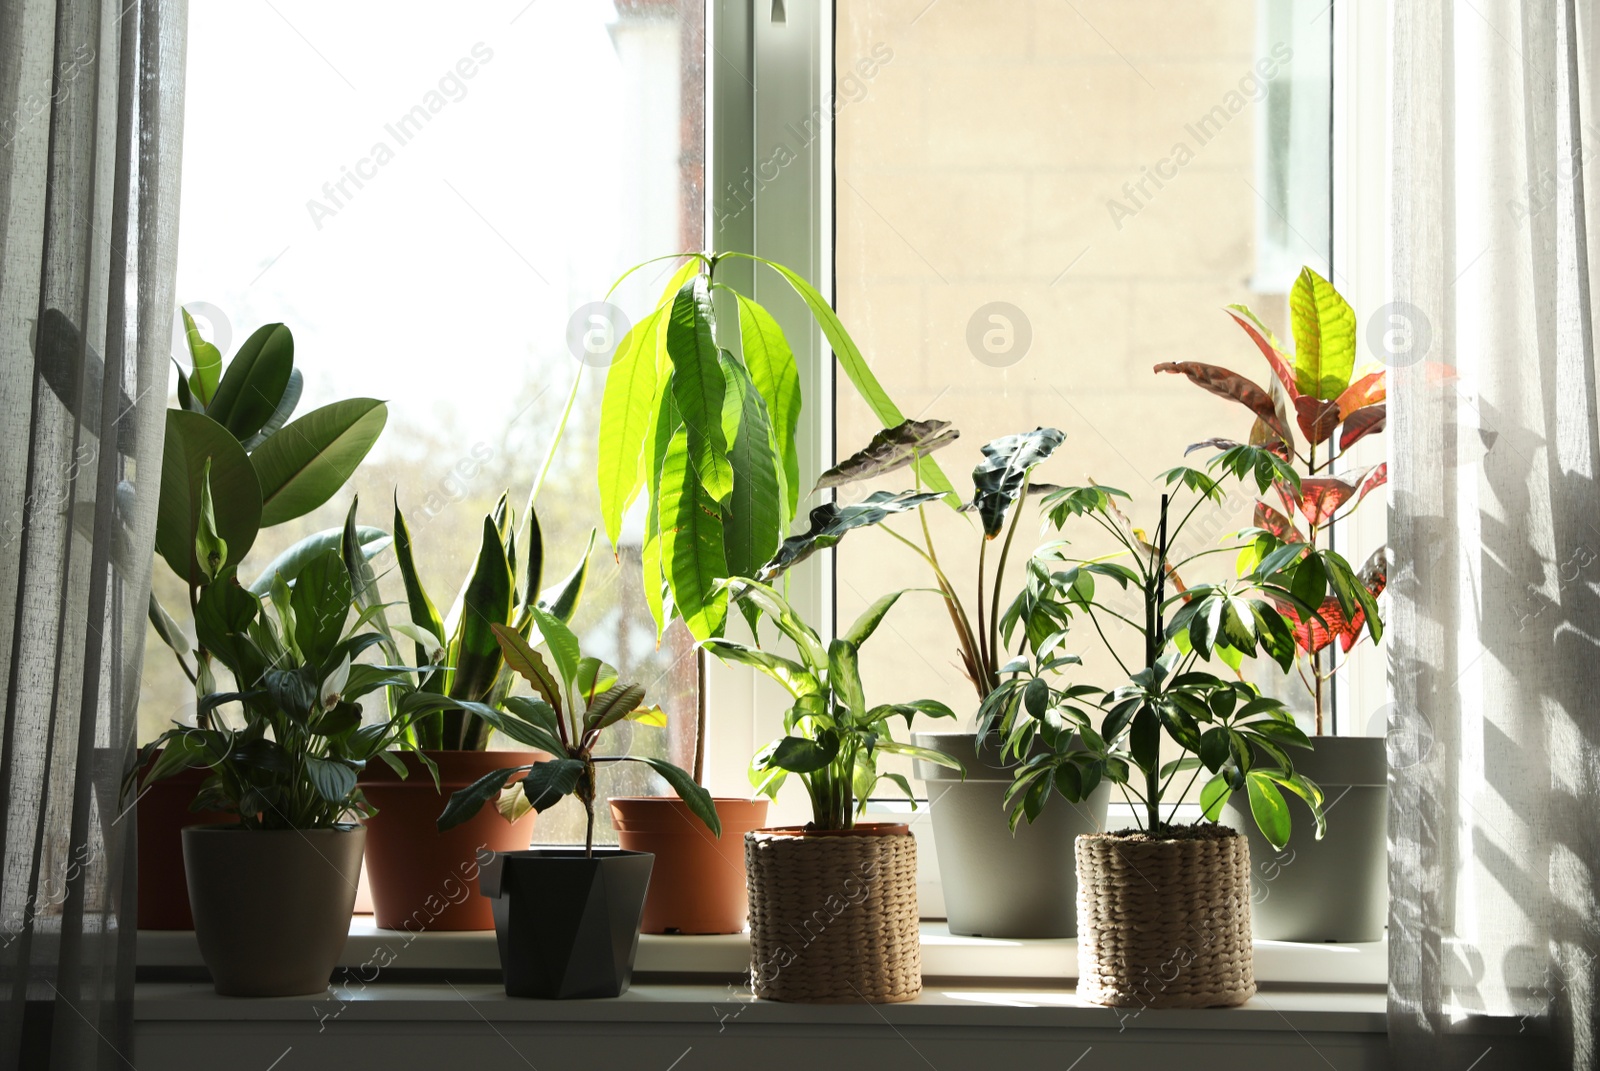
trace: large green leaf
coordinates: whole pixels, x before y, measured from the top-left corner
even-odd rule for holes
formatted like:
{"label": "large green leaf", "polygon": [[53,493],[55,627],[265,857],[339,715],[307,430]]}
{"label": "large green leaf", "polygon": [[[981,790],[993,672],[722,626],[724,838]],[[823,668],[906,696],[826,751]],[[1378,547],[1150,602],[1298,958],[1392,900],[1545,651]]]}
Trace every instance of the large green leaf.
{"label": "large green leaf", "polygon": [[294,639],[302,654],[308,661],[324,667],[331,651],[341,637],[353,596],[351,581],[338,550],[330,549],[320,557],[309,562],[301,572],[291,596],[294,619]]}
{"label": "large green leaf", "polygon": [[447,692],[452,698],[480,701],[493,686],[503,664],[503,657],[491,625],[510,623],[513,597],[513,580],[499,532],[492,517],[486,516],[483,523],[479,554],[472,574],[463,592],[459,616],[449,645],[455,669]]}
{"label": "large green leaf", "polygon": [[[435,606],[422,585],[415,566],[412,537],[399,505],[396,493],[393,524],[396,559],[406,593],[410,619],[413,625],[427,630],[433,634],[437,646],[442,647],[445,639],[443,623]],[[422,684],[422,690],[440,693],[443,689],[443,673],[435,673]],[[421,666],[431,661],[433,653],[420,644],[415,644],[416,665]]]}
{"label": "large green leaf", "polygon": [[222,360],[220,352],[216,346],[202,337],[194,320],[187,310],[180,307],[187,346],[192,360],[192,370],[186,381],[191,393],[203,406],[209,404],[214,396],[221,377]]}
{"label": "large green leaf", "polygon": [[751,601],[757,604],[779,629],[794,642],[804,661],[814,674],[819,676],[828,669],[827,652],[816,632],[805,623],[794,609],[777,590],[763,583],[746,578],[735,577],[718,582],[718,590],[730,590],[734,599]]}
{"label": "large green leaf", "polygon": [[233,584],[224,582],[207,586],[202,592],[196,604],[194,619],[197,642],[236,674],[238,686],[246,689],[255,687],[262,664],[248,635],[249,628],[260,612],[260,603],[257,598]]}
{"label": "large green leaf", "polygon": [[289,380],[277,405],[260,430],[242,442],[247,451],[252,451],[269,437],[281,429],[297,407],[303,393],[304,383],[302,373],[297,367],[290,371]]}
{"label": "large green leaf", "polygon": [[452,795],[436,822],[437,830],[443,832],[466,821],[478,813],[485,802],[499,795],[509,778],[528,767],[509,767],[495,770],[485,775],[467,787],[459,790]]}
{"label": "large green leaf", "polygon": [[688,429],[680,429],[671,439],[662,469],[660,499],[661,551],[663,566],[676,608],[693,636],[700,640],[721,635],[726,621],[727,599],[716,591],[716,580],[727,575],[723,521],[717,500],[703,489],[690,459]]}
{"label": "large green leaf", "polygon": [[262,526],[271,526],[302,516],[326,502],[345,484],[372,447],[386,423],[387,407],[376,399],[358,398],[332,403],[303,415],[263,441],[251,456],[262,488],[263,504]]}
{"label": "large green leaf", "polygon": [[768,651],[721,639],[709,639],[701,646],[720,660],[751,666],[765,673],[796,697],[818,693],[821,686],[815,676],[798,663]]}
{"label": "large green leaf", "polygon": [[559,583],[541,594],[536,603],[562,622],[569,622],[576,611],[586,582],[589,563],[596,537],[596,531],[591,529],[584,552],[571,572]]}
{"label": "large green leaf", "polygon": [[522,783],[527,798],[535,810],[543,811],[553,806],[575,791],[579,780],[585,769],[585,764],[580,760],[568,758],[559,758],[552,761],[535,763]]}
{"label": "large green leaf", "polygon": [[859,648],[873,633],[899,598],[910,589],[904,589],[880,597],[860,615],[843,637]]}
{"label": "large green leaf", "polygon": [[695,816],[699,818],[716,837],[720,838],[722,831],[720,820],[709,792],[701,786],[685,771],[661,759],[640,756],[637,760],[648,765],[665,779],[669,785]]}
{"label": "large green leaf", "polygon": [[241,441],[247,440],[261,429],[277,408],[287,388],[293,364],[293,341],[291,331],[281,323],[263,325],[249,336],[229,362],[206,413]]}
{"label": "large green leaf", "polygon": [[987,443],[981,448],[985,459],[972,471],[975,490],[974,504],[979,514],[987,538],[994,539],[1003,528],[1008,510],[1022,493],[1026,476],[1033,468],[1047,459],[1064,440],[1064,434],[1057,429],[1040,427],[1030,432],[1006,436]]}
{"label": "large green leaf", "polygon": [[850,713],[852,722],[860,720],[868,713],[859,668],[858,652],[854,644],[844,639],[836,638],[830,642],[828,650],[829,674],[829,687],[838,703],[842,704]]}
{"label": "large green leaf", "polygon": [[1309,267],[1305,267],[1293,286],[1290,301],[1296,352],[1294,370],[1297,387],[1301,394],[1324,400],[1336,400],[1350,383],[1357,346],[1355,313],[1332,285]]}
{"label": "large green leaf", "polygon": [[167,410],[155,548],[181,578],[198,581],[202,575],[194,556],[195,538],[199,529],[203,483],[209,459],[215,531],[227,543],[229,564],[238,564],[252,546],[261,522],[262,504],[260,488],[252,463],[235,437],[208,416],[176,409]]}
{"label": "large green leaf", "polygon": [[768,582],[818,551],[836,545],[845,534],[854,529],[878,524],[893,514],[907,511],[944,497],[940,492],[893,492],[880,491],[874,493],[861,502],[841,507],[833,503],[828,503],[811,510],[808,530],[785,540],[774,557],[761,568],[756,579]]}
{"label": "large green leaf", "polygon": [[[782,539],[785,526],[782,462],[774,443],[766,405],[745,368],[724,351],[723,360],[726,381],[741,401],[742,415],[738,432],[728,455],[734,471],[734,484],[726,513],[724,539],[728,575],[749,576],[773,555]],[[755,609],[751,608],[748,615],[754,628]]]}
{"label": "large green leaf", "polygon": [[733,475],[723,430],[723,409],[728,388],[713,330],[714,317],[707,278],[697,275],[682,287],[673,301],[666,333],[666,348],[672,365],[671,392],[687,432],[687,448],[702,489],[719,504],[726,501],[732,489]]}
{"label": "large green leaf", "polygon": [[659,308],[631,328],[618,346],[615,358],[608,369],[600,414],[598,474],[601,515],[607,536],[613,546],[617,546],[624,514],[645,483],[644,449],[660,384],[658,377],[657,360],[667,308]]}
{"label": "large green leaf", "polygon": [[751,379],[766,404],[778,450],[783,460],[786,491],[785,524],[795,514],[799,499],[799,458],[795,438],[802,406],[802,395],[798,371],[792,351],[777,321],[760,305],[742,295],[737,296],[743,358]]}
{"label": "large green leaf", "polygon": [[1277,785],[1265,771],[1255,770],[1246,774],[1246,785],[1251,812],[1259,829],[1276,850],[1283,850],[1290,837],[1291,819],[1287,805]]}
{"label": "large green leaf", "polygon": [[[323,530],[301,539],[274,559],[246,588],[253,594],[265,598],[276,574],[292,585],[304,567],[330,549],[340,549],[344,529],[335,527]],[[391,542],[390,534],[379,528],[370,526],[358,526],[356,530],[363,555],[369,560],[388,548]]]}
{"label": "large green leaf", "polygon": [[921,421],[909,420],[890,428],[882,429],[873,437],[868,446],[823,473],[817,484],[818,489],[833,487],[879,476],[910,466],[917,458],[924,457],[955,440],[960,434],[947,421],[935,420]]}

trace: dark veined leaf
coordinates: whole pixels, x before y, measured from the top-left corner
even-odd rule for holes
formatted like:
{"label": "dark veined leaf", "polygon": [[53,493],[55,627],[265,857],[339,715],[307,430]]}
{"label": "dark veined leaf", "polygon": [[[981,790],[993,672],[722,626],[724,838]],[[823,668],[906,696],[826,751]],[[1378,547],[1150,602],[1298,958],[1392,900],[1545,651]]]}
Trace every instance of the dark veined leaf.
{"label": "dark veined leaf", "polygon": [[806,532],[786,539],[772,560],[765,564],[757,575],[758,581],[768,582],[818,551],[835,545],[851,530],[878,524],[894,514],[904,512],[939,499],[943,495],[933,492],[893,492],[881,491],[874,493],[861,502],[841,507],[831,502],[817,507],[810,512],[810,526]]}
{"label": "dark veined leaf", "polygon": [[524,793],[534,809],[541,812],[550,808],[575,791],[585,768],[585,763],[580,760],[568,758],[559,758],[551,761],[534,763],[522,782]]}
{"label": "dark veined leaf", "polygon": [[357,785],[357,771],[344,763],[309,755],[305,760],[305,768],[307,776],[321,798],[330,803],[338,804],[347,801]]}
{"label": "dark veined leaf", "polygon": [[647,757],[636,757],[635,761],[643,762],[664,778],[668,784],[696,817],[702,821],[715,837],[721,838],[722,828],[711,795],[686,772],[662,759]]}
{"label": "dark veined leaf", "polygon": [[461,824],[477,814],[483,804],[498,796],[512,775],[528,769],[523,766],[498,769],[485,775],[467,787],[453,793],[436,823],[438,830],[442,832]]}
{"label": "dark veined leaf", "polygon": [[737,295],[742,352],[750,377],[766,404],[777,449],[782,459],[786,492],[785,516],[792,518],[799,501],[799,461],[795,437],[802,406],[802,395],[796,362],[780,326],[764,308],[742,295]]}
{"label": "dark veined leaf", "polygon": [[387,420],[387,407],[377,399],[358,398],[339,401],[314,410],[297,419],[261,442],[250,456],[261,485],[263,503],[262,526],[272,526],[302,516],[328,501],[347,481],[381,434]]}
{"label": "dark veined leaf", "polygon": [[253,332],[239,348],[223,373],[214,397],[206,409],[207,415],[228,430],[236,440],[244,441],[256,434],[273,414],[287,387],[293,365],[293,340],[291,331],[282,323],[266,324]]}
{"label": "dark veined leaf", "polygon": [[994,539],[1003,528],[1007,513],[1022,492],[1025,479],[1034,467],[1046,460],[1066,438],[1058,429],[1041,427],[1029,432],[1011,435],[993,440],[982,447],[984,461],[974,468],[972,476],[975,487],[974,504],[978,512],[987,538]]}
{"label": "dark veined leaf", "polygon": [[[582,657],[578,638],[566,624],[538,607],[531,610],[536,629],[555,663],[556,672],[564,689],[570,689],[577,678]],[[552,704],[560,710],[559,704]]]}
{"label": "dark veined leaf", "polygon": [[232,435],[208,416],[170,408],[166,413],[165,442],[162,455],[155,547],[177,575],[188,581],[198,581],[205,574],[195,556],[196,537],[200,530],[204,484],[209,470],[215,533],[227,544],[227,564],[238,564],[252,547],[261,523],[262,509],[260,486],[248,455]]}
{"label": "dark veined leaf", "polygon": [[1299,393],[1323,400],[1336,400],[1350,384],[1356,350],[1356,318],[1354,312],[1332,285],[1309,267],[1304,267],[1290,294],[1290,306],[1295,338],[1295,379]]}
{"label": "dark veined leaf", "polygon": [[620,721],[639,708],[645,697],[645,687],[637,684],[617,684],[595,696],[585,711],[585,729],[590,730],[600,730]]}
{"label": "dark veined leaf", "polygon": [[868,446],[823,473],[816,486],[818,490],[876,477],[911,466],[915,461],[954,441],[960,434],[947,420],[908,420],[893,427],[881,430],[874,435]]}
{"label": "dark veined leaf", "polygon": [[1165,362],[1155,366],[1154,372],[1186,375],[1192,382],[1217,396],[1236,401],[1243,405],[1284,440],[1289,442],[1289,432],[1282,422],[1271,397],[1268,392],[1253,382],[1223,367],[1199,362]]}

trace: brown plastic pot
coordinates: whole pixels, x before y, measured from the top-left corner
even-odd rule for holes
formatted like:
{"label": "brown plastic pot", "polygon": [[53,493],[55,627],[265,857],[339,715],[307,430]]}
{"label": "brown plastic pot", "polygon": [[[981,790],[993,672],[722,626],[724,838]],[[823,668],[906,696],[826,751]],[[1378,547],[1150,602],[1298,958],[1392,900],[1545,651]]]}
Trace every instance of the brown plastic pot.
{"label": "brown plastic pot", "polygon": [[425,751],[439,769],[439,788],[414,754],[399,753],[410,774],[404,781],[382,761],[369,762],[358,785],[378,813],[367,820],[367,869],[377,926],[411,932],[493,930],[492,904],[475,892],[479,871],[493,853],[527,849],[532,839],[535,815],[531,813],[510,824],[488,803],[470,820],[442,833],[435,824],[450,795],[498,769],[516,767],[549,758],[539,751]]}
{"label": "brown plastic pot", "polygon": [[[137,835],[137,927],[142,930],[194,930],[194,924],[185,877],[182,831],[189,826],[237,824],[237,817],[220,812],[188,810],[210,770],[206,768],[184,769],[143,789],[134,788]],[[158,751],[139,773],[139,784],[160,755]]]}
{"label": "brown plastic pot", "polygon": [[769,801],[719,798],[713,800],[723,831],[719,841],[679,798],[669,797],[626,797],[610,799],[611,812],[622,849],[653,854],[655,859],[645,903],[641,931],[647,933],[726,934],[743,932],[749,912],[743,835],[761,827],[765,822]]}
{"label": "brown plastic pot", "polygon": [[295,996],[324,992],[347,940],[366,834],[360,826],[314,830],[245,830],[236,825],[188,827],[182,833],[185,870],[199,948],[219,994],[227,996]]}

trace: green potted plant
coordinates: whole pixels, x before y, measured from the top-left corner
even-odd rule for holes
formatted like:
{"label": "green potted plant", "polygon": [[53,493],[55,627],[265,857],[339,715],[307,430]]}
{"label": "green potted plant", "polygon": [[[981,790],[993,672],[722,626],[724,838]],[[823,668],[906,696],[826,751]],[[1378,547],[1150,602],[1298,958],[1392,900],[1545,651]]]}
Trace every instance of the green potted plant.
{"label": "green potted plant", "polygon": [[[212,520],[218,537],[226,544],[230,575],[242,563],[261,530],[296,519],[325,503],[344,485],[381,433],[388,413],[383,402],[363,397],[336,401],[291,420],[302,395],[303,375],[295,364],[292,332],[282,323],[266,324],[252,333],[228,360],[203,336],[187,310],[181,310],[191,366],[178,368],[177,407],[167,410],[156,534],[156,552],[186,585],[191,621],[204,591],[214,580],[195,555],[202,476],[209,466]],[[183,881],[181,829],[186,825],[223,820],[223,815],[190,811],[202,772],[188,769],[152,785],[138,800],[138,924],[141,929],[189,929],[194,926]],[[152,595],[148,615],[157,635],[169,646],[198,699],[218,690],[212,651]],[[299,569],[340,544],[344,529],[332,528],[304,539],[274,561],[249,586],[261,598],[276,575],[292,584]],[[374,554],[388,544],[387,532],[363,527],[357,533],[365,554]],[[50,338],[77,334],[54,309],[45,313]],[[199,713],[196,725],[205,729],[209,714]]]}
{"label": "green potted plant", "polygon": [[356,663],[364,651],[385,641],[363,614],[350,621],[354,590],[344,556],[335,548],[305,563],[292,587],[280,573],[273,578],[268,611],[260,598],[239,585],[226,564],[227,552],[214,527],[209,479],[202,477],[199,545],[209,581],[196,598],[195,623],[200,644],[237,682],[235,691],[207,691],[198,701],[202,725],[171,728],[143,750],[145,788],[191,769],[202,778],[193,809],[232,816],[226,824],[187,826],[182,832],[184,866],[198,944],[220,995],[285,996],[322,992],[345,944],[366,838],[359,820],[371,810],[356,782],[364,764],[403,737],[408,720],[428,707],[418,703],[377,724],[363,725],[359,699],[409,669]]}
{"label": "green potted plant", "polygon": [[529,613],[548,660],[516,629],[497,623],[491,627],[506,663],[527,681],[537,695],[506,697],[501,710],[480,710],[479,715],[490,727],[548,756],[533,762],[494,771],[453,795],[436,823],[442,831],[462,824],[500,796],[509,779],[521,774],[517,788],[532,809],[544,811],[569,795],[578,797],[587,815],[585,847],[496,852],[480,873],[480,891],[492,906],[507,994],[515,997],[584,998],[619,996],[629,984],[653,856],[624,849],[596,848],[593,843],[598,765],[627,761],[642,762],[661,775],[714,837],[722,831],[709,794],[686,772],[660,758],[596,754],[608,728],[625,719],[664,725],[665,714],[645,704],[645,687],[619,681],[615,670],[596,658],[582,655],[577,636],[557,617],[534,604]]}
{"label": "green potted plant", "polygon": [[881,754],[899,754],[930,763],[959,769],[957,759],[892,738],[890,718],[955,717],[948,707],[933,700],[868,706],[858,668],[859,650],[904,592],[881,597],[841,636],[825,644],[775,589],[751,579],[731,578],[718,585],[768,620],[794,646],[795,659],[725,639],[707,638],[703,646],[718,658],[756,668],[782,685],[795,700],[783,719],[785,734],[761,750],[751,762],[751,781],[760,792],[772,797],[791,773],[801,779],[811,800],[813,820],[804,827],[779,827],[750,832],[745,837],[749,886],[753,991],[759,998],[808,1003],[889,1003],[913,999],[922,991],[916,883],[916,842],[905,823],[857,823],[871,793],[885,779],[912,795],[902,775],[877,772]]}
{"label": "green potted plant", "polygon": [[[1316,595],[1326,584],[1329,532],[1352,515],[1368,493],[1386,484],[1387,463],[1336,474],[1333,466],[1358,442],[1384,430],[1386,415],[1384,370],[1355,368],[1357,328],[1354,312],[1328,281],[1306,267],[1295,282],[1290,301],[1295,350],[1291,356],[1247,308],[1233,305],[1229,312],[1267,361],[1273,373],[1264,387],[1220,366],[1190,362],[1158,364],[1156,372],[1182,374],[1206,390],[1244,405],[1255,415],[1247,441],[1274,453],[1300,472],[1299,485],[1276,480],[1254,505],[1256,544],[1249,553],[1261,561],[1276,553],[1291,555],[1317,614],[1300,616],[1292,606],[1283,608],[1295,627],[1296,669],[1308,695],[1317,748],[1301,765],[1339,805],[1340,820],[1326,839],[1269,857],[1265,841],[1252,834],[1258,869],[1254,922],[1256,935],[1265,939],[1307,941],[1377,941],[1383,936],[1387,903],[1387,759],[1382,736],[1334,735],[1327,714],[1332,682],[1363,635],[1379,642],[1382,622],[1365,604],[1349,615],[1332,591]],[[1375,601],[1387,584],[1387,552],[1379,547],[1358,576],[1364,589]],[[1226,449],[1231,440],[1210,440]]]}
{"label": "green potted plant", "polygon": [[[1028,585],[1007,613],[1004,626],[1037,638],[1036,657],[1050,657],[1063,615],[1086,615],[1128,679],[1109,690],[1081,683],[1060,689],[1036,672],[1018,672],[984,709],[985,728],[1004,737],[1006,752],[1022,761],[1008,796],[1014,818],[1037,819],[1052,791],[1075,803],[1104,781],[1114,784],[1135,809],[1137,828],[1082,836],[1077,841],[1079,996],[1094,1002],[1119,1006],[1192,1007],[1240,1004],[1255,992],[1250,925],[1250,852],[1245,836],[1215,822],[1230,794],[1245,791],[1254,824],[1276,849],[1286,845],[1292,828],[1284,791],[1303,799],[1323,829],[1321,789],[1297,770],[1289,750],[1311,747],[1282,701],[1261,695],[1253,685],[1199,667],[1215,658],[1236,672],[1245,658],[1265,654],[1287,671],[1295,659],[1294,622],[1279,607],[1314,613],[1293,587],[1294,575],[1269,568],[1226,582],[1185,586],[1177,570],[1200,555],[1240,550],[1246,543],[1229,543],[1181,558],[1173,549],[1200,505],[1223,499],[1222,485],[1207,472],[1181,466],[1164,474],[1167,485],[1181,485],[1196,498],[1175,523],[1169,522],[1171,495],[1163,494],[1153,546],[1115,505],[1124,492],[1095,485],[1059,489],[1043,501],[1057,530],[1075,517],[1095,523],[1115,540],[1128,563],[1074,558],[1065,543],[1050,544],[1031,560]],[[1215,457],[1211,470],[1254,475],[1262,487],[1296,475],[1271,453],[1245,446]],[[1095,579],[1137,592],[1142,609],[1131,618],[1103,599]],[[1176,807],[1203,770],[1211,775],[1200,790],[1201,821],[1176,824]],[[1356,580],[1341,562],[1334,588],[1348,613],[1360,605]],[[1139,642],[1136,650],[1119,651],[1098,623],[1115,616]],[[1097,711],[1084,701],[1100,695]]]}
{"label": "green potted plant", "polygon": [[[1023,938],[1066,937],[1075,934],[1073,845],[1078,835],[1104,828],[1110,790],[1103,787],[1087,794],[1082,807],[1057,809],[1036,823],[1006,833],[1004,801],[1016,764],[1002,754],[997,741],[969,731],[916,732],[915,743],[961,759],[959,772],[929,762],[915,763],[914,774],[927,784],[949,929],[956,934]],[[854,528],[878,526],[927,565],[944,599],[965,673],[975,692],[974,711],[996,694],[1016,658],[1001,635],[1002,590],[1022,510],[1015,507],[1030,493],[1051,488],[1033,482],[1033,471],[1058,449],[1065,437],[1058,429],[1042,428],[997,439],[982,446],[982,461],[973,469],[973,498],[964,508],[977,514],[982,531],[975,551],[977,586],[972,614],[942,563],[924,511],[944,495],[927,492],[876,492],[860,503],[814,509],[809,530],[787,541],[759,576],[769,581],[819,547],[832,545]],[[910,468],[958,436],[947,421],[907,421],[878,433],[867,447],[822,475],[818,487],[836,487]],[[914,510],[919,524],[909,535],[896,531],[889,521]],[[1055,662],[1045,672],[1055,674],[1067,663]],[[991,544],[999,541],[999,554],[991,556]]]}
{"label": "green potted plant", "polygon": [[[680,253],[651,262],[682,259],[656,304],[624,337],[608,370],[600,415],[598,479],[603,528],[616,546],[626,512],[642,497],[645,523],[641,551],[644,595],[660,630],[679,617],[696,640],[723,636],[728,622],[729,598],[717,582],[730,575],[751,575],[780,548],[802,496],[796,436],[802,404],[799,371],[784,333],[770,312],[735,284],[738,270],[769,272],[800,297],[831,346],[846,377],[887,425],[904,421],[826,300],[793,270],[743,253]],[[680,802],[666,797],[622,797],[610,802],[621,842],[651,849],[659,857],[645,917],[647,929],[729,933],[743,928],[745,912],[744,854],[735,836],[710,844],[698,833]],[[766,801],[720,796],[715,802],[724,827],[740,835],[766,823]],[[949,483],[930,458],[917,463],[926,487],[948,490]],[[705,739],[702,716],[695,739]]]}

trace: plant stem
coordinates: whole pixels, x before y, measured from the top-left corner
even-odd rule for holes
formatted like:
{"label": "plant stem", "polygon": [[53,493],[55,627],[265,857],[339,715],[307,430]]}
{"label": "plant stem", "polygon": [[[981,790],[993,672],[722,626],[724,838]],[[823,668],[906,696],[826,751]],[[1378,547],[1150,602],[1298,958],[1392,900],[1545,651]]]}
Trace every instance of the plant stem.
{"label": "plant stem", "polygon": [[991,671],[999,666],[999,629],[1002,583],[1006,564],[1015,534],[1018,527],[1026,500],[1031,474],[1025,471],[1020,493],[1015,503],[1012,521],[1003,544],[1000,559],[996,570],[992,596],[993,602],[990,624],[991,631],[990,648],[994,655],[994,667],[984,667],[990,674],[988,688],[998,687],[998,674]]}
{"label": "plant stem", "polygon": [[978,669],[981,678],[979,683],[980,691],[990,676],[991,657],[988,645],[988,634],[985,621],[985,591],[984,587],[986,550],[989,541],[987,537],[980,544],[979,558],[978,562],[977,625],[980,663]]}

